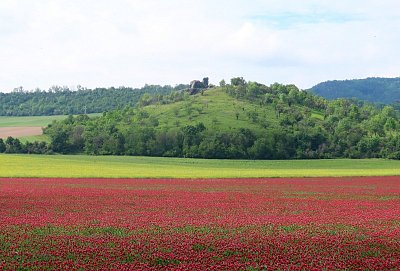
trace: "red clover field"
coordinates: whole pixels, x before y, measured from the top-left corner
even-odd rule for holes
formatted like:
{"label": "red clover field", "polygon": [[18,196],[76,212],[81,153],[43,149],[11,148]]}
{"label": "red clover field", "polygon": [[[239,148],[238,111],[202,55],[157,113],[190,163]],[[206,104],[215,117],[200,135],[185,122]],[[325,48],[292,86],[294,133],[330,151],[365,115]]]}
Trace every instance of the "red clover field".
{"label": "red clover field", "polygon": [[338,178],[245,179],[50,179],[6,178],[0,179],[0,270],[400,270],[400,177],[344,177]]}

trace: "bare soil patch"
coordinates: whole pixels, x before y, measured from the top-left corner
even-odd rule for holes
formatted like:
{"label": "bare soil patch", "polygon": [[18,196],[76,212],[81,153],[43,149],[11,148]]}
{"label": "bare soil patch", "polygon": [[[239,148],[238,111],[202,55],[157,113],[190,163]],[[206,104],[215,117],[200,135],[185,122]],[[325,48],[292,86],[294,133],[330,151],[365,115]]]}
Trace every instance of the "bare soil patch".
{"label": "bare soil patch", "polygon": [[31,136],[42,135],[42,127],[1,127],[0,130],[0,138],[5,138],[10,137],[8,136],[14,137]]}

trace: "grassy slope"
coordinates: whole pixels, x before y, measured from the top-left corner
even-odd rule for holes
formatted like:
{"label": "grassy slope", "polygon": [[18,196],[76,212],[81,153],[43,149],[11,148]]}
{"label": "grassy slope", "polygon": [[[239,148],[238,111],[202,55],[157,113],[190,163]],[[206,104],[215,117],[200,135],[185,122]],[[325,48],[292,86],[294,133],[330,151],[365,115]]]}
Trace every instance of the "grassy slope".
{"label": "grassy slope", "polygon": [[[206,127],[212,127],[213,129],[226,131],[232,129],[236,129],[240,127],[247,128],[257,131],[261,131],[262,129],[259,124],[252,123],[249,119],[246,113],[255,111],[259,114],[260,118],[266,117],[270,126],[276,126],[278,121],[275,115],[274,109],[270,106],[264,106],[262,107],[257,104],[252,104],[246,101],[238,100],[229,96],[220,87],[206,91],[203,95],[190,96],[188,100],[166,105],[158,105],[148,106],[144,108],[151,116],[156,117],[160,123],[159,127],[162,128],[166,127],[170,128],[203,122]],[[239,115],[238,121],[236,118],[236,111]]]}
{"label": "grassy slope", "polygon": [[17,155],[4,155],[0,156],[0,177],[79,177],[86,178],[90,177],[119,178],[232,178],[259,177],[317,177],[340,176],[371,176],[400,175],[400,161],[382,160],[313,160],[259,161],[223,160],[212,160],[165,158],[135,157],[121,157],[105,156],[101,157],[80,155],[74,156]]}

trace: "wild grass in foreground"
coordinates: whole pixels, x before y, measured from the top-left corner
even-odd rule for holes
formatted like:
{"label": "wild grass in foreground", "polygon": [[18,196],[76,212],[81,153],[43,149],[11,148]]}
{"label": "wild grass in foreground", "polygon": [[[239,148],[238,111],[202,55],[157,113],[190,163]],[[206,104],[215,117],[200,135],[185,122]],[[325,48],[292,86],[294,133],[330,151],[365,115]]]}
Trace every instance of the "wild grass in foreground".
{"label": "wild grass in foreground", "polygon": [[112,156],[58,155],[51,156],[39,155],[9,155],[1,154],[0,159],[0,177],[46,177],[105,178],[234,178],[279,177],[323,177],[346,176],[389,176],[400,175],[400,161],[374,159],[358,160],[341,159],[337,160],[296,160],[274,161],[230,160],[214,160],[167,158]]}

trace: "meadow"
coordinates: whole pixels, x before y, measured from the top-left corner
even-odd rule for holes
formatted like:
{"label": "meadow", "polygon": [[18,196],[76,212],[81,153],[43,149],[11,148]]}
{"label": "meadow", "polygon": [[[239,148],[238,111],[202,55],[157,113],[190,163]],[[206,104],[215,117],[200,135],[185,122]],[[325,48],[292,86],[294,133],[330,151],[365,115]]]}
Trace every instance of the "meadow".
{"label": "meadow", "polygon": [[115,156],[58,155],[12,155],[0,154],[0,177],[52,177],[75,178],[247,178],[270,177],[323,177],[356,176],[389,176],[400,175],[400,161],[394,160],[372,159],[354,160],[348,159],[326,160],[285,160],[279,161],[255,160],[216,160],[173,158],[141,157]]}
{"label": "meadow", "polygon": [[66,118],[68,116],[63,115],[60,115],[56,116],[28,116],[16,117],[0,116],[0,127],[35,127],[37,126],[44,127],[51,123],[54,120],[62,120]]}

